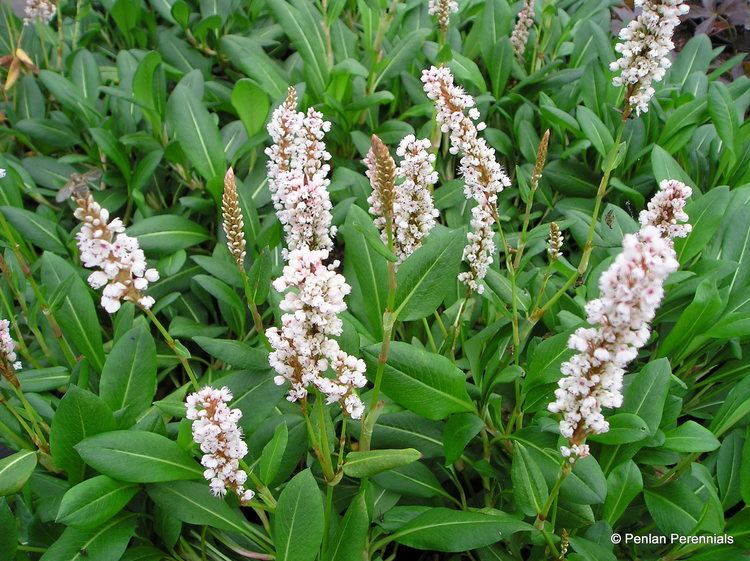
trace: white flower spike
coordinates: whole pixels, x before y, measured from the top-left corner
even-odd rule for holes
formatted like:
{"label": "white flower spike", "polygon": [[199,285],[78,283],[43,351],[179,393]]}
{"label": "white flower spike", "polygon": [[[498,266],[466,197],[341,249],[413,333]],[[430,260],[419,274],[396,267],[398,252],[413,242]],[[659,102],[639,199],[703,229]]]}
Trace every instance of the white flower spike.
{"label": "white flower spike", "polygon": [[470,271],[459,274],[459,279],[471,289],[481,294],[484,290],[483,280],[492,262],[495,249],[493,228],[497,220],[497,196],[505,188],[510,186],[511,182],[501,165],[496,161],[495,152],[478,133],[487,126],[482,122],[478,122],[479,112],[472,97],[459,86],[455,86],[453,76],[447,67],[432,67],[422,72],[422,80],[426,94],[435,104],[437,111],[436,119],[442,131],[450,134],[450,153],[461,154],[460,171],[465,183],[464,192],[467,198],[473,199],[477,204],[472,208],[471,231],[467,234],[468,244],[464,247],[463,258],[469,265]]}
{"label": "white flower spike", "polygon": [[641,214],[641,230],[636,234],[626,235],[623,240],[623,250],[599,279],[600,297],[586,304],[587,322],[594,327],[577,329],[569,339],[568,346],[578,353],[561,365],[562,377],[555,392],[556,400],[547,407],[552,413],[561,413],[560,432],[571,444],[561,448],[562,455],[571,460],[588,455],[588,446],[584,442],[588,435],[608,432],[609,424],[603,414],[603,408],[619,408],[622,404],[622,387],[625,368],[637,356],[638,350],[648,342],[651,333],[650,326],[664,295],[664,283],[669,275],[679,269],[672,238],[686,236],[691,226],[683,223],[688,217],[682,210],[691,192],[690,188],[677,181],[663,181],[660,190]]}

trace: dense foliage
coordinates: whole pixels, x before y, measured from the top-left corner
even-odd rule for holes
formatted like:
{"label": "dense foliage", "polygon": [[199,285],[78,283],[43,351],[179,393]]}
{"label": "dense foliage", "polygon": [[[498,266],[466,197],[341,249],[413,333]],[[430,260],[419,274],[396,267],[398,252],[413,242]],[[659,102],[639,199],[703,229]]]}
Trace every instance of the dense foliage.
{"label": "dense foliage", "polygon": [[[26,24],[0,3],[0,48],[4,97],[0,104],[0,245],[0,352],[0,559],[56,561],[236,560],[327,561],[430,559],[607,561],[617,559],[736,560],[750,549],[750,143],[750,79],[735,76],[743,56],[728,57],[698,33],[673,53],[661,43],[673,65],[648,70],[655,96],[619,84],[612,14],[630,14],[612,0],[463,0],[457,3],[421,0],[81,0],[27,3],[37,12]],[[557,389],[561,377],[590,369],[586,353],[614,364],[603,415],[577,421],[582,405]],[[684,198],[689,227],[659,231],[638,215],[664,189]],[[596,316],[625,286],[635,294],[649,289],[637,312],[620,307]],[[615,354],[615,312],[639,335]],[[310,161],[296,171],[284,148],[290,138],[306,147]],[[304,185],[319,206],[289,206],[295,186]],[[470,95],[445,96],[447,76]],[[644,276],[632,275],[637,260],[646,260]]]}

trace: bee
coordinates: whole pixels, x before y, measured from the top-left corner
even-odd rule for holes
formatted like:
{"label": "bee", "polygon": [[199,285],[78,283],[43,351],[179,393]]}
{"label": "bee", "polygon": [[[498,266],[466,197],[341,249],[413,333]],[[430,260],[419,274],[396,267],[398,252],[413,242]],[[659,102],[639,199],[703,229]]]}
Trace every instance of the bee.
{"label": "bee", "polygon": [[605,221],[608,227],[611,229],[613,228],[614,220],[615,216],[613,210],[609,210],[605,217]]}
{"label": "bee", "polygon": [[96,169],[83,173],[72,173],[66,183],[58,192],[55,198],[57,202],[62,202],[71,197],[80,198],[87,196],[89,189],[89,183],[97,181],[101,178],[102,172]]}

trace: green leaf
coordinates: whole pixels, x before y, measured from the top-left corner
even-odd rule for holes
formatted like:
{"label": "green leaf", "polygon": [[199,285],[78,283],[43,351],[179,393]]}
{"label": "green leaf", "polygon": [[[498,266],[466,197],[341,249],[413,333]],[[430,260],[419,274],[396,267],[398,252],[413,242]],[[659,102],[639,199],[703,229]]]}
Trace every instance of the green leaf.
{"label": "green leaf", "polygon": [[238,341],[223,339],[216,339],[208,337],[196,336],[192,338],[202,349],[212,356],[222,361],[239,369],[245,369],[258,372],[268,372],[270,368],[268,361],[268,353],[264,350],[253,347],[249,344]]}
{"label": "green leaf", "polygon": [[162,120],[165,114],[166,84],[161,56],[157,52],[151,51],[144,56],[134,74],[132,84],[133,96],[140,104],[142,110],[149,121],[153,131],[161,131]]}
{"label": "green leaf", "polygon": [[[182,531],[182,521],[170,513],[171,506],[167,509],[155,502],[153,511],[154,521],[154,530],[156,534],[161,540],[163,545],[170,548],[173,548],[180,536]],[[175,486],[184,483],[189,483],[194,486],[196,484],[192,482],[175,482]],[[215,501],[215,497],[211,496],[211,499]]]}
{"label": "green leaf", "polygon": [[260,45],[257,40],[237,35],[224,35],[220,41],[221,48],[226,54],[228,59],[247,76],[252,79],[275,100],[282,100],[286,94],[288,80],[282,75],[281,70],[275,60],[268,56]]}
{"label": "green leaf", "polygon": [[[421,349],[403,342],[394,341],[391,345],[388,360],[384,368],[382,380],[382,391],[400,405],[426,418],[435,420],[442,419],[453,413],[474,412],[474,406],[467,393],[464,374],[447,358]],[[380,350],[380,344],[376,344],[363,349],[364,357],[368,365],[368,373],[373,374],[377,367],[377,360]]]}
{"label": "green leaf", "polygon": [[78,484],[67,491],[63,497],[57,514],[56,521],[65,525],[85,529],[93,528],[102,524],[121,511],[138,491],[138,485],[120,482],[103,475],[100,475]]}
{"label": "green leaf", "polygon": [[560,495],[569,503],[590,505],[603,503],[607,495],[607,486],[605,477],[598,463],[594,457],[590,456],[577,461],[570,476],[566,477],[562,484]]}
{"label": "green leaf", "polygon": [[65,256],[68,252],[59,237],[56,224],[49,220],[33,212],[20,208],[2,206],[0,210],[11,225],[21,234],[24,239],[42,249]]}
{"label": "green leaf", "polygon": [[443,423],[426,419],[407,410],[380,415],[373,432],[372,447],[376,449],[381,448],[401,448],[412,447],[420,451],[424,458],[435,458],[444,456],[442,437]]}
{"label": "green leaf", "polygon": [[651,155],[651,161],[654,177],[657,182],[670,179],[676,179],[696,189],[696,184],[671,155],[660,146],[655,144],[653,147]]}
{"label": "green leaf", "polygon": [[156,346],[152,337],[145,325],[141,324],[122,335],[116,342],[106,360],[100,380],[100,397],[114,412],[120,426],[125,427],[131,426],[140,414],[151,406],[156,390],[157,383]]}
{"label": "green leaf", "polygon": [[[90,296],[89,290],[75,268],[66,260],[51,253],[46,253],[41,257],[42,269],[42,281],[49,294],[53,294],[63,283],[69,283],[65,292],[61,296],[61,301],[55,313],[55,317],[67,339],[86,357],[97,371],[101,371],[104,363],[104,354],[100,327],[95,308]],[[73,276],[73,281],[67,280]]]}
{"label": "green leaf", "polygon": [[321,494],[316,482],[310,470],[306,469],[291,479],[280,494],[273,521],[276,550],[276,560],[281,561],[311,561],[316,558],[322,541],[324,528],[323,521],[324,514]]}
{"label": "green leaf", "polygon": [[448,65],[454,75],[460,83],[470,83],[477,88],[479,92],[483,93],[487,92],[487,87],[481,72],[475,62],[468,58],[458,53],[453,53]]}
{"label": "green leaf", "polygon": [[37,464],[37,457],[35,452],[30,450],[23,450],[4,458],[0,460],[0,496],[7,496],[15,493],[22,488],[33,472]]}
{"label": "green leaf", "polygon": [[531,531],[533,527],[504,513],[491,514],[475,511],[460,511],[443,508],[432,508],[410,521],[391,536],[394,541],[415,549],[445,552],[463,552],[489,545],[501,540],[518,531]]}
{"label": "green leaf", "polygon": [[724,306],[721,296],[716,286],[714,279],[706,278],[698,287],[693,301],[684,309],[677,322],[666,337],[659,349],[658,356],[663,357],[669,356],[678,359],[685,356],[695,349],[696,343],[700,343],[699,336],[718,320],[722,313]]}
{"label": "green leaf", "polygon": [[602,158],[607,158],[614,145],[614,140],[608,129],[595,113],[585,106],[579,106],[577,109],[577,118],[583,132],[587,139],[589,139]]}
{"label": "green leaf", "polygon": [[100,472],[111,477],[125,482],[146,483],[201,478],[203,471],[193,459],[173,441],[159,434],[136,430],[118,430],[104,433],[85,439],[75,447],[85,462]]}
{"label": "green leaf", "polygon": [[[505,91],[509,76],[513,66],[513,60],[515,56],[513,47],[509,37],[503,37],[493,44],[493,49],[491,57],[485,61],[489,70],[492,89],[492,93],[495,98],[500,98]],[[489,60],[493,61],[490,64]]]}
{"label": "green leaf", "polygon": [[689,222],[693,227],[685,238],[679,238],[675,240],[675,248],[680,262],[685,263],[700,253],[711,240],[721,224],[731,197],[728,187],[724,186],[712,189],[702,196],[688,200],[685,210],[689,217]]}
{"label": "green leaf", "polygon": [[378,231],[372,220],[364,210],[356,205],[351,205],[347,215],[343,232],[345,247],[345,271],[349,268],[353,269],[353,274],[347,274],[348,279],[355,277],[359,287],[359,291],[354,291],[350,298],[354,301],[353,312],[358,315],[359,319],[367,324],[372,335],[378,337],[382,332],[382,317],[386,306],[387,292],[387,276],[386,259],[371,246],[361,232],[369,231],[368,236],[378,238]]}
{"label": "green leaf", "polygon": [[750,277],[750,205],[745,204],[732,214],[732,227],[725,235],[722,245],[722,258],[735,261],[737,265],[729,284],[730,293],[734,293],[746,286]]}
{"label": "green leaf", "polygon": [[207,186],[217,202],[221,197],[221,189],[212,188],[211,180],[217,177],[223,177],[226,170],[226,165],[223,146],[219,130],[215,122],[201,101],[190,88],[182,84],[178,84],[170,96],[167,106],[167,121],[173,130],[178,141],[189,161],[207,182]]}
{"label": "green leaf", "polygon": [[682,90],[691,74],[697,72],[706,72],[713,58],[716,56],[713,51],[710,38],[705,34],[697,34],[688,41],[682,48],[669,73],[669,78],[670,82],[675,84]]}
{"label": "green leaf", "polygon": [[40,561],[86,561],[90,560],[103,561],[118,561],[122,556],[131,538],[134,534],[137,520],[135,514],[124,517],[113,519],[102,526],[91,530],[85,530],[72,527],[66,528],[61,535],[42,556]]}
{"label": "green leaf", "polygon": [[244,313],[244,305],[238,294],[230,287],[225,283],[212,276],[206,275],[194,275],[193,280],[207,292],[219,301],[235,309]]}
{"label": "green leaf", "polygon": [[[636,374],[629,377],[629,382],[624,391],[624,397],[621,412],[635,414],[645,421],[649,428],[649,436],[653,436],[659,428],[664,410],[664,406],[670,383],[671,369],[667,359],[658,359],[650,362]],[[643,446],[638,442],[632,444],[618,445],[604,448],[599,461],[606,474],[618,464],[631,458]]]}
{"label": "green leaf", "polygon": [[691,420],[689,420],[673,429],[665,432],[665,440],[662,446],[664,449],[680,452],[708,452],[719,448],[720,443],[710,430]]}
{"label": "green leaf", "polygon": [[286,393],[285,387],[275,384],[273,376],[266,370],[255,372],[241,371],[225,377],[221,378],[221,384],[229,387],[233,394],[233,400],[230,405],[234,408],[239,408],[243,413],[241,424],[249,431],[255,430],[275,409]]}
{"label": "green leaf", "polygon": [[718,484],[718,490],[721,497],[721,506],[717,509],[720,513],[730,509],[740,502],[742,497],[741,486],[741,473],[744,435],[742,429],[733,431],[724,438],[717,456],[716,471],[716,480]]}
{"label": "green leaf", "polygon": [[56,465],[67,473],[69,481],[76,483],[83,479],[85,468],[84,463],[74,446],[87,437],[115,429],[115,422],[112,412],[99,397],[77,386],[70,386],[58,406],[52,421],[50,436],[51,453]]}
{"label": "green leaf", "polygon": [[241,534],[246,533],[247,522],[242,514],[238,510],[231,507],[223,500],[217,498],[212,495],[206,482],[182,481],[162,483],[147,486],[146,490],[150,498],[158,505],[180,521],[190,524],[208,526]]}
{"label": "green leaf", "polygon": [[199,244],[210,238],[207,231],[200,225],[183,217],[175,215],[160,215],[142,219],[127,229],[128,235],[138,238],[141,248],[145,250],[160,254],[171,254],[179,250]]}
{"label": "green leaf", "polygon": [[607,478],[607,494],[603,509],[603,517],[612,527],[616,523],[625,511],[627,507],[643,489],[643,482],[641,473],[634,461],[630,460],[619,465],[611,472]]}
{"label": "green leaf", "polygon": [[443,436],[443,444],[445,452],[445,457],[446,465],[450,465],[460,458],[469,442],[481,431],[485,424],[483,420],[475,414],[471,413],[458,413],[451,416],[445,425]]}
{"label": "green leaf", "polygon": [[349,561],[362,559],[366,552],[367,540],[370,523],[366,498],[364,489],[355,496],[338,526],[335,534],[328,545],[322,557],[323,561]]}
{"label": "green leaf", "polygon": [[372,479],[375,483],[388,490],[403,495],[422,498],[430,498],[439,496],[448,497],[448,493],[442,487],[433,472],[424,464],[420,462],[414,462],[407,465],[374,475]]}
{"label": "green leaf", "polygon": [[571,559],[587,561],[618,561],[609,548],[612,546],[604,546],[599,543],[591,541],[581,537],[571,536],[570,543],[577,555],[570,555]]}
{"label": "green leaf", "polygon": [[710,83],[708,94],[708,112],[711,119],[724,146],[730,153],[735,154],[735,138],[740,125],[738,115],[733,102],[731,93],[726,85],[722,82],[717,80]]}
{"label": "green leaf", "polygon": [[379,236],[377,232],[369,228],[364,227],[360,224],[355,223],[354,228],[363,235],[366,242],[374,251],[389,261],[396,262],[398,258],[394,253],[390,251]]}
{"label": "green leaf", "polygon": [[688,486],[680,481],[677,481],[666,485],[644,490],[645,503],[659,529],[666,533],[676,533],[689,536],[692,530],[697,529],[701,511],[703,510],[703,502]]}
{"label": "green leaf", "polygon": [[245,127],[249,137],[253,136],[261,131],[265,123],[270,107],[270,103],[268,97],[264,91],[249,79],[242,79],[237,82],[232,90],[231,99],[232,104]]}
{"label": "green leaf", "polygon": [[408,321],[420,319],[431,315],[455,285],[460,265],[464,236],[462,231],[436,228],[429,235],[422,246],[402,263],[397,274],[396,315],[400,321]]}
{"label": "green leaf", "polygon": [[39,73],[39,77],[41,81],[50,93],[67,109],[75,115],[80,115],[90,126],[98,124],[102,117],[89,101],[81,95],[73,83],[62,76],[52,71],[43,69]]}
{"label": "green leaf", "polygon": [[13,512],[8,505],[6,498],[0,496],[0,551],[2,551],[7,555],[9,559],[15,559],[18,543],[18,525],[18,521]]}
{"label": "green leaf", "polygon": [[746,504],[750,504],[750,427],[746,430],[742,454],[740,474],[740,486],[742,498]]}
{"label": "green leaf", "polygon": [[40,392],[52,390],[67,385],[70,377],[68,369],[62,366],[45,368],[24,370],[16,374],[21,384],[21,389],[26,392]]}
{"label": "green leaf", "polygon": [[730,391],[711,421],[709,428],[714,435],[720,437],[750,412],[750,377],[745,376],[741,379]]}
{"label": "green leaf", "polygon": [[563,332],[544,340],[536,346],[530,357],[530,361],[527,370],[528,374],[524,382],[523,389],[524,396],[529,393],[531,389],[540,385],[555,383],[561,376],[560,367],[562,363],[569,360],[576,352],[568,347],[568,340],[571,332]]}
{"label": "green leaf", "polygon": [[542,473],[524,445],[515,441],[511,473],[511,477],[513,485],[513,493],[518,507],[528,516],[535,516],[543,511],[544,505],[548,497],[548,488]]}
{"label": "green leaf", "polygon": [[127,154],[123,151],[122,146],[109,130],[99,128],[90,128],[89,131],[93,140],[101,151],[111,162],[115,164],[122,174],[125,179],[126,183],[130,183],[131,174],[130,163]]}
{"label": "green leaf", "polygon": [[274,17],[282,27],[295,49],[300,55],[304,63],[305,76],[310,87],[316,95],[322,95],[328,83],[329,71],[326,59],[326,49],[319,21],[319,15],[311,3],[308,7],[303,2],[295,2],[295,6],[284,0],[267,0],[267,4],[271,10]]}
{"label": "green leaf", "polygon": [[610,426],[609,431],[605,433],[591,436],[589,440],[606,444],[625,444],[639,441],[644,439],[649,436],[650,430],[645,421],[636,415],[631,413],[618,413],[608,418]]}
{"label": "green leaf", "polygon": [[260,480],[267,486],[271,484],[278,473],[280,466],[288,441],[288,429],[285,422],[280,422],[274,431],[274,435],[263,449],[259,462]]}
{"label": "green leaf", "polygon": [[343,468],[345,474],[351,477],[358,478],[370,477],[372,475],[406,465],[421,459],[421,452],[412,448],[406,449],[395,449],[373,450],[361,452],[348,452]]}
{"label": "green leaf", "polygon": [[416,55],[422,48],[426,37],[431,34],[432,29],[418,29],[406,34],[387,51],[383,59],[382,66],[378,69],[379,73],[373,85],[373,92],[383,82],[397,75],[406,69],[414,62]]}

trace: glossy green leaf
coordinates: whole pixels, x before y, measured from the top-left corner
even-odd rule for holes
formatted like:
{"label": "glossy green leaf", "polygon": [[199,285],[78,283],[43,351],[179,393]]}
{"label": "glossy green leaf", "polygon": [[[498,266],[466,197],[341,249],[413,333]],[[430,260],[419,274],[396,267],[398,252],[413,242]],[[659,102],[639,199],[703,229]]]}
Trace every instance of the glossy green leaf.
{"label": "glossy green leaf", "polygon": [[323,505],[321,493],[310,470],[304,470],[298,474],[287,483],[279,497],[273,521],[277,557],[278,561],[312,561],[318,554],[324,531],[323,520]]}
{"label": "glossy green leaf", "polygon": [[120,482],[103,475],[100,475],[78,484],[66,492],[62,499],[57,515],[57,521],[68,526],[85,529],[89,529],[99,526],[120,512],[138,491],[138,485]]}
{"label": "glossy green leaf", "polygon": [[354,451],[347,454],[345,462],[343,466],[344,473],[350,477],[359,478],[369,477],[375,474],[412,463],[420,459],[421,453],[414,449],[404,449],[400,450],[388,449],[381,450],[372,450],[360,452]]}
{"label": "glossy green leaf", "polygon": [[122,430],[103,433],[86,439],[76,445],[76,449],[86,463],[98,471],[120,481],[139,483],[146,483],[201,478],[203,471],[193,459],[173,441],[159,434],[135,430],[129,431]]}
{"label": "glossy green leaf", "polygon": [[[395,341],[391,345],[388,359],[383,371],[382,390],[386,395],[404,407],[428,419],[442,419],[453,413],[474,411],[474,407],[467,393],[464,374],[445,357],[419,349],[406,343]],[[364,357],[368,365],[368,374],[373,375],[377,367],[377,359],[381,346],[377,344],[363,349]]]}
{"label": "glossy green leaf", "polygon": [[108,356],[103,369],[100,382],[100,397],[112,409],[121,427],[130,427],[138,416],[152,404],[156,390],[156,346],[151,335],[143,324],[123,334],[117,341]]}
{"label": "glossy green leaf", "polygon": [[0,460],[0,496],[5,496],[13,494],[20,490],[29,478],[37,464],[37,456],[35,452],[28,450],[24,450],[8,456]]}

